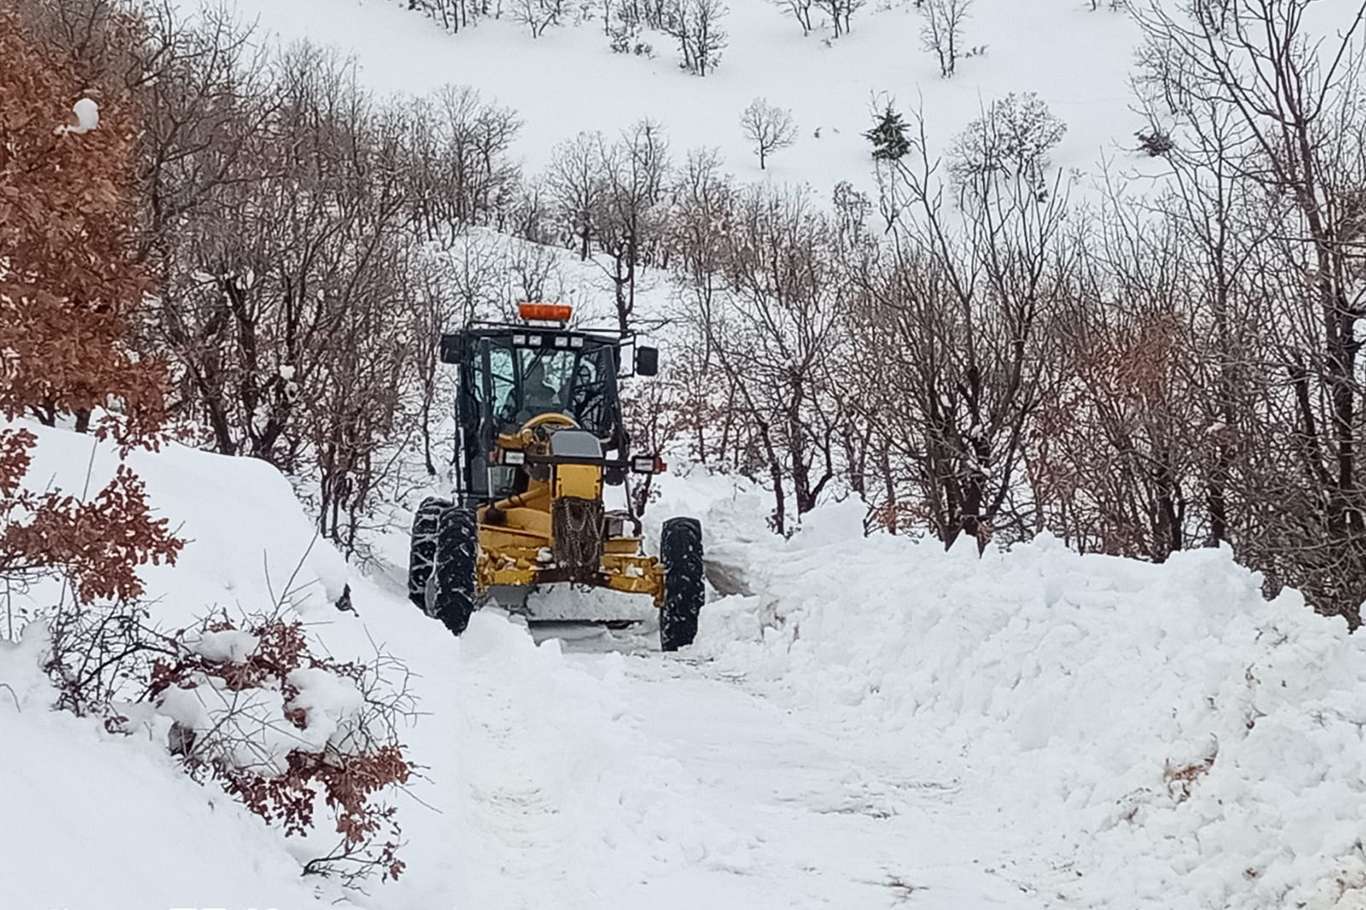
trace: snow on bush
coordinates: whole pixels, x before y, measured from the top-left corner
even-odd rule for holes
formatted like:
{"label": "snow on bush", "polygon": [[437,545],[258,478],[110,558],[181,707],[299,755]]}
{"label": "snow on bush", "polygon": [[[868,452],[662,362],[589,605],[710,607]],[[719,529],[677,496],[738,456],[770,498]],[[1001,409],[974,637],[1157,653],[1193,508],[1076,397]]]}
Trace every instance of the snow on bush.
{"label": "snow on bush", "polygon": [[61,125],[57,130],[58,133],[65,133],[78,135],[90,132],[98,128],[100,117],[98,104],[94,100],[84,96],[76,102],[72,108],[74,123]]}
{"label": "snow on bush", "polygon": [[309,908],[324,905],[314,899],[319,882],[300,879],[298,864],[256,817],[215,788],[202,788],[176,769],[162,738],[111,734],[93,720],[49,708],[59,696],[43,669],[53,643],[43,623],[30,623],[19,642],[0,641],[0,789],[4,799],[7,836],[1,838],[0,907],[16,910],[65,907],[122,910],[192,906]]}
{"label": "snow on bush", "polygon": [[1363,898],[1362,818],[1366,817],[1366,639],[1348,634],[1344,622],[1317,617],[1293,591],[1266,602],[1258,575],[1234,564],[1227,549],[1183,552],[1161,565],[1100,556],[1079,556],[1048,535],[1007,552],[954,548],[882,535],[862,539],[862,504],[847,504],[814,512],[794,540],[749,545],[747,589],[762,594],[720,600],[704,609],[696,653],[727,664],[805,709],[832,708],[841,721],[903,738],[917,758],[938,757],[990,785],[1007,787],[1045,833],[1074,832],[1079,818],[1091,840],[1079,848],[1088,877],[1113,883],[1116,894],[1166,900],[1170,908],[1361,907]]}
{"label": "snow on bush", "polygon": [[374,872],[396,879],[405,866],[397,856],[401,833],[393,807],[374,798],[393,785],[406,783],[412,770],[396,737],[396,722],[412,709],[406,688],[390,686],[385,671],[402,666],[385,657],[370,666],[316,655],[301,622],[273,616],[250,617],[241,627],[221,618],[207,623],[200,630],[184,635],[176,658],[156,661],[148,692],[158,714],[170,719],[169,743],[193,776],[214,778],[251,810],[294,836],[311,833],[320,798],[340,838],[324,855],[308,860],[305,871],[338,873],[349,880]]}

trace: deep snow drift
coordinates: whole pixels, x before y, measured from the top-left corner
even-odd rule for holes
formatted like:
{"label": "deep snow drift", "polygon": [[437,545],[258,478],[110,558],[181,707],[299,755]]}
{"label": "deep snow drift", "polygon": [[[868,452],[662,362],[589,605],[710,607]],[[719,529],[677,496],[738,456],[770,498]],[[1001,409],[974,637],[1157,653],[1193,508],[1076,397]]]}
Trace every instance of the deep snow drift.
{"label": "deep snow drift", "polygon": [[[751,533],[752,544],[722,552],[755,594],[709,604],[695,652],[782,702],[857,736],[885,737],[922,761],[928,755],[983,787],[997,788],[1008,812],[1055,839],[1059,856],[1075,845],[1079,880],[1075,895],[1121,907],[1366,907],[1362,821],[1366,814],[1366,641],[1307,609],[1295,591],[1264,601],[1259,576],[1234,564],[1227,550],[1183,552],[1161,566],[1101,556],[1078,556],[1047,535],[1009,552],[990,551],[979,560],[971,545],[945,553],[940,545],[879,535],[860,540],[864,508],[852,502],[818,511],[794,539],[780,544]],[[764,508],[756,496],[720,503],[707,518],[725,527]]]}

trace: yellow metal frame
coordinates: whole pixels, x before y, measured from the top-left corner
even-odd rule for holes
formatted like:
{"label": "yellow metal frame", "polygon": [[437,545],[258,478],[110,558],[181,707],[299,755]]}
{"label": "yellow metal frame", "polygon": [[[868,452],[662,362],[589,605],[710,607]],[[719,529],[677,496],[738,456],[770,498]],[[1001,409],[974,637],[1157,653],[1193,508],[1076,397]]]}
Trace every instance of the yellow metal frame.
{"label": "yellow metal frame", "polygon": [[[481,593],[495,586],[525,586],[564,582],[548,562],[554,543],[551,515],[554,500],[563,496],[600,501],[603,491],[603,469],[601,465],[564,464],[545,467],[544,472],[530,471],[528,490],[477,510],[479,553],[476,568],[476,584]],[[664,572],[656,557],[645,555],[639,537],[605,538],[600,566],[589,584],[626,593],[651,595],[657,607],[662,604],[664,592]],[[496,443],[502,452],[521,451],[531,454],[545,454],[545,447],[535,430],[542,426],[576,427],[576,421],[564,414],[553,413],[534,416],[518,433],[500,434]]]}

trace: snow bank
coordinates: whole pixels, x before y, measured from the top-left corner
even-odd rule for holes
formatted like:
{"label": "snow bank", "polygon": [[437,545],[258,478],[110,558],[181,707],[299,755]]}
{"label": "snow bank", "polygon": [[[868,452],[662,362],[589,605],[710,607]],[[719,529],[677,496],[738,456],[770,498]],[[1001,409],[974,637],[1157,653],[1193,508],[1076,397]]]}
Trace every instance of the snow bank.
{"label": "snow bank", "polygon": [[[258,460],[215,455],[172,443],[155,452],[133,451],[127,463],[146,484],[149,505],[187,543],[175,566],[145,566],[139,573],[146,585],[146,600],[155,604],[155,617],[165,625],[183,628],[216,607],[234,617],[253,612],[269,612],[279,601],[310,621],[335,617],[333,606],[348,582],[349,569],[339,553],[316,535],[314,527],[302,510],[288,481],[274,468]],[[86,435],[24,423],[39,439],[25,485],[34,490],[55,490],[77,496],[98,491],[113,475],[118,463],[116,448]],[[52,592],[39,589],[34,596],[39,600]]]}
{"label": "snow bank", "polygon": [[[217,677],[200,675],[194,688],[168,688],[156,709],[135,710],[131,736],[110,735],[96,722],[46,710],[57,699],[38,666],[46,630],[30,623],[19,646],[0,643],[0,788],[8,822],[0,830],[0,908],[19,908],[296,907],[327,905],[339,898],[335,885],[302,879],[297,859],[319,844],[289,842],[214,786],[196,785],[178,767],[166,748],[172,721],[222,743],[236,765],[278,772],[289,749],[335,746],[345,751],[364,705],[353,683],[319,669],[302,669],[289,676],[293,697],[261,687],[230,692]],[[222,457],[171,444],[156,452],[134,452],[129,463],[147,485],[148,502],[187,543],[176,565],[142,567],[151,620],[169,629],[188,628],[209,613],[272,615],[302,620],[323,651],[339,660],[366,660],[395,632],[414,639],[430,638],[432,622],[354,575],[339,554],[317,536],[284,477],[260,461]],[[69,431],[26,425],[39,438],[26,486],[80,495],[94,493],[112,476],[118,460],[111,446]],[[239,662],[254,654],[260,642],[246,631],[211,631],[186,641],[205,660]],[[56,601],[56,583],[43,583],[15,599],[16,618]],[[349,584],[356,613],[341,613],[333,604]],[[302,729],[287,719],[302,710]],[[322,830],[326,850],[337,835]]]}
{"label": "snow bank", "polygon": [[[285,479],[261,462],[215,456],[173,445],[132,458],[153,508],[189,541],[176,567],[144,570],[153,620],[184,628],[213,607],[236,614],[267,609],[283,595],[285,618],[301,617],[326,654],[338,661],[367,660],[380,650],[404,662],[391,668],[392,682],[415,696],[419,715],[399,736],[421,771],[393,798],[403,830],[405,873],[397,882],[368,883],[369,896],[348,895],[366,908],[553,906],[588,910],[641,886],[634,873],[651,868],[663,875],[696,868],[743,868],[748,849],[728,824],[696,810],[698,782],[679,781],[676,763],[651,759],[625,697],[630,687],[621,654],[582,664],[563,654],[558,641],[537,647],[525,627],[492,610],[480,611],[460,640],[409,604],[393,578],[372,580],[353,572],[314,532]],[[218,729],[234,763],[270,770],[290,746],[327,741],[345,751],[360,703],[355,686],[333,674],[302,668],[287,677],[293,696],[263,688],[227,691],[211,675],[163,693],[159,712],[146,711],[131,737],[108,736],[98,724],[45,710],[55,698],[35,663],[42,645],[31,639],[24,654],[0,647],[0,794],[7,824],[0,826],[0,909],[143,910],[174,907],[277,908],[350,907],[333,884],[299,877],[299,859],[328,850],[336,833],[286,840],[212,786],[198,786],[183,775],[165,749],[172,719],[204,736]],[[76,492],[97,489],[114,469],[112,453],[77,434],[34,427],[40,438],[30,484]],[[192,649],[210,662],[248,658],[263,644],[248,632],[225,631],[200,634]],[[230,712],[238,725],[259,724],[252,748],[218,723]],[[340,612],[331,605],[347,584],[355,612]],[[302,708],[304,729],[282,720]]]}
{"label": "snow bank", "polygon": [[[862,505],[845,503],[807,516],[804,530],[789,542],[755,541],[745,550],[746,587],[759,594],[722,599],[705,609],[695,654],[713,659],[796,708],[822,711],[856,735],[893,737],[906,752],[962,766],[984,786],[999,787],[1047,835],[1077,846],[1091,899],[1169,908],[1365,907],[1361,839],[1366,807],[1366,640],[1309,611],[1294,591],[1265,602],[1259,576],[1234,564],[1228,551],[1204,550],[1180,554],[1162,566],[1099,556],[1077,556],[1051,537],[978,559],[973,549],[861,534]],[[753,506],[722,505],[710,511],[753,525]]]}

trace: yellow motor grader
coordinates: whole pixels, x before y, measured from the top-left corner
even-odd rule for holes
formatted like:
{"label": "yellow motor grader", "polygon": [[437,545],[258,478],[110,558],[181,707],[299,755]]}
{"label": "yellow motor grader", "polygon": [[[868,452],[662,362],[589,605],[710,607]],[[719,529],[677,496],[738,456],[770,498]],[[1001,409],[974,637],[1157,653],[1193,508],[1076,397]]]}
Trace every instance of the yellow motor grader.
{"label": "yellow motor grader", "polygon": [[701,525],[695,518],[671,518],[663,526],[658,557],[644,553],[640,520],[627,509],[606,509],[604,487],[625,484],[631,474],[650,474],[664,469],[656,454],[631,455],[622,417],[618,381],[630,375],[655,375],[658,351],[619,333],[565,328],[572,310],[563,304],[527,303],[520,306],[521,323],[475,323],[441,339],[441,361],[457,367],[457,437],[452,497],[423,500],[414,520],[408,582],[410,600],[459,636],[473,612],[488,599],[511,591],[513,600],[533,589],[556,584],[584,585],[652,597],[660,612],[661,649],[671,651],[693,642],[704,595]]}

